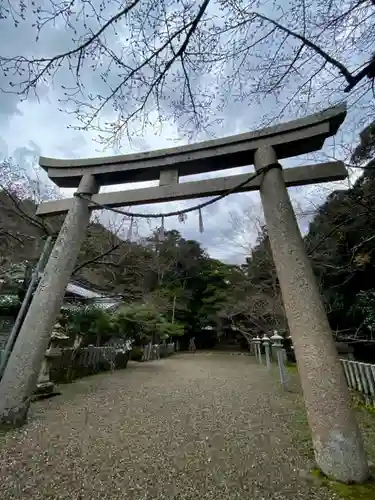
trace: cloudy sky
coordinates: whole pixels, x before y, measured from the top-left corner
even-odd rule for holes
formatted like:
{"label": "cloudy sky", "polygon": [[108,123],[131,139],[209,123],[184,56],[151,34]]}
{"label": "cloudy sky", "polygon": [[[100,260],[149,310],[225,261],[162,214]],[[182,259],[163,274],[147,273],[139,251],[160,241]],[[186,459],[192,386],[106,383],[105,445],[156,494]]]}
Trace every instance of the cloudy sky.
{"label": "cloudy sky", "polygon": [[[344,158],[348,147],[356,142],[359,132],[371,117],[373,99],[369,84],[348,96],[342,92],[343,85],[337,77],[331,86],[332,68],[319,74],[319,79],[311,81],[309,99],[303,91],[287,106],[290,96],[295,92],[297,83],[289,80],[277,99],[270,94],[259,95],[255,98],[244,99],[245,92],[239,100],[225,85],[228,76],[234,73],[230,65],[213,68],[192,78],[192,91],[206,97],[208,88],[212,87],[212,94],[205,108],[210,120],[209,126],[190,137],[191,126],[184,134],[184,109],[179,114],[173,96],[182,92],[182,86],[166,85],[167,103],[163,109],[165,118],[162,129],[152,120],[157,116],[151,104],[147,109],[149,121],[141,134],[137,133],[137,122],[132,123],[134,134],[131,141],[125,135],[116,147],[110,146],[105,150],[97,142],[98,133],[94,130],[80,131],[70,127],[78,124],[74,115],[64,112],[70,110],[69,103],[61,103],[65,93],[61,86],[71,87],[74,82],[65,62],[53,79],[47,78],[37,86],[37,97],[31,93],[24,101],[16,94],[0,92],[0,153],[2,158],[13,157],[18,167],[33,171],[39,155],[61,158],[80,158],[158,149],[186,143],[192,140],[202,140],[254,130],[269,119],[272,124],[282,111],[284,120],[300,116],[304,112],[315,112],[347,98],[350,103],[348,117],[336,138],[328,141],[321,153],[284,161],[282,165],[291,167],[329,158]],[[178,228],[184,237],[199,240],[211,256],[228,261],[242,261],[250,245],[255,241],[262,212],[258,194],[235,194],[204,210],[204,234],[199,234],[197,214],[189,214],[186,224],[180,224],[176,219],[166,221],[166,228]],[[31,6],[17,26],[16,20],[20,18],[16,11],[0,12],[0,57],[24,56],[29,57],[50,57],[74,47],[72,31],[61,17],[53,24],[48,22],[41,32],[39,40],[35,41],[35,17]],[[334,189],[345,187],[348,183],[341,183],[294,189],[290,191],[296,210],[309,213],[299,218],[301,230],[306,231],[312,210]],[[134,51],[129,40],[134,34],[128,21],[124,20],[116,31],[106,32],[105,43],[116,54],[134,64]],[[108,88],[116,85],[115,71],[109,73],[108,80],[103,83],[100,70],[87,64],[81,67],[81,79],[85,87],[85,95],[101,96],[108,92]],[[362,40],[360,32],[352,34],[351,46],[345,46],[345,28],[341,33],[335,35],[339,40],[337,56],[345,57],[347,49],[350,59],[350,69],[353,70],[369,58],[370,52],[355,39]],[[0,87],[6,91],[22,80],[26,73],[16,74],[4,62],[0,71]],[[139,211],[168,211],[176,207],[191,206],[195,201],[141,207]],[[75,26],[81,36],[93,32],[104,22],[89,18],[88,27],[84,20]],[[245,81],[251,87],[253,77],[249,63],[242,67],[239,81],[242,89]],[[110,103],[100,115],[100,123],[115,120],[118,113]],[[123,92],[119,97],[120,103],[130,97],[127,112],[131,112],[139,96],[135,90],[131,93]],[[268,57],[278,39],[269,39],[268,45],[259,47],[255,57]],[[126,4],[114,2],[107,8],[107,19]],[[218,176],[252,171],[250,166],[214,174]],[[279,16],[265,3],[260,9],[275,20]],[[212,1],[208,14],[211,20],[218,11],[218,1]],[[285,58],[296,49],[291,41],[283,50]],[[37,1],[36,5],[50,12],[50,3]],[[170,1],[169,13],[180,4]],[[142,224],[140,231],[145,235],[150,227]],[[327,83],[328,93],[322,92],[322,81]],[[71,196],[71,190],[63,190],[63,196]],[[198,7],[200,3],[192,1],[190,5]],[[208,178],[206,174],[191,179]],[[305,66],[300,71],[313,71]],[[119,190],[119,186],[103,190]],[[340,2],[340,8],[344,9],[346,3]],[[13,9],[19,9],[17,1]]]}

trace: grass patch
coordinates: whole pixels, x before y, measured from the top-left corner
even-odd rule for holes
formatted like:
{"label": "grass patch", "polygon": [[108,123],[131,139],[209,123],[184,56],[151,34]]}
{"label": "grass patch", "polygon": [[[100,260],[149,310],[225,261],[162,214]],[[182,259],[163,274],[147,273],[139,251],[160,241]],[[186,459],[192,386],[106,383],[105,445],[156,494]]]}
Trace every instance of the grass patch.
{"label": "grass patch", "polygon": [[285,365],[288,371],[289,371],[293,373],[298,373],[298,371],[297,364],[295,363],[286,362]]}
{"label": "grass patch", "polygon": [[372,413],[375,417],[375,408],[373,405],[367,404],[362,400],[360,395],[354,391],[351,391],[352,402],[352,406],[356,409],[363,410],[371,414]]}
{"label": "grass patch", "polygon": [[[330,479],[323,474],[319,469],[316,468],[311,471],[312,475],[320,480],[324,486],[325,486],[331,491],[340,496],[342,500],[375,500],[375,482],[372,480],[367,483],[363,484],[351,484],[351,485],[338,482]],[[372,468],[372,474],[374,474],[374,468]]]}
{"label": "grass patch", "polygon": [[310,460],[314,460],[314,452],[313,450],[311,436],[308,424],[307,417],[304,407],[300,404],[296,412],[295,412],[293,421],[294,425],[294,431],[296,440],[298,443],[298,449],[300,454],[310,459]]}
{"label": "grass patch", "polygon": [[6,423],[1,423],[0,426],[0,438],[2,438],[6,436],[10,432],[18,430],[21,427],[16,426]]}

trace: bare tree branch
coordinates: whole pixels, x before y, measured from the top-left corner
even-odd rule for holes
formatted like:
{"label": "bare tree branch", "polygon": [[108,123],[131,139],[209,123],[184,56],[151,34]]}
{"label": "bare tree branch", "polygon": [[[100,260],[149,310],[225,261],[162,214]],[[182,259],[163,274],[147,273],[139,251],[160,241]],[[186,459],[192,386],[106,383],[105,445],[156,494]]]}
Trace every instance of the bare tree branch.
{"label": "bare tree branch", "polygon": [[[254,13],[254,16],[258,17],[272,24],[282,31],[295,38],[302,42],[302,46],[298,51],[302,50],[303,46],[307,46],[322,57],[322,59],[326,61],[338,69],[344,77],[350,86],[353,82],[353,76],[343,64],[331,56],[324,50],[316,44],[305,37],[297,33],[282,25],[276,21],[264,15],[258,13]],[[296,60],[296,56],[294,59]]]}
{"label": "bare tree branch", "polygon": [[[110,254],[120,247],[124,242],[121,242],[115,245],[114,245],[105,251],[98,255],[85,261],[77,266],[74,270],[72,274],[73,276],[79,272],[80,270],[89,265],[95,263],[99,261],[104,257]],[[107,261],[106,265],[110,264]]]}
{"label": "bare tree branch", "polygon": [[[208,0],[164,0],[158,3],[151,0],[129,0],[125,2],[89,1],[81,3],[69,0],[61,4],[53,0],[35,0],[31,6],[25,4],[18,12],[12,5],[2,8],[1,15],[20,27],[22,22],[33,18],[39,45],[41,34],[58,25],[67,31],[66,48],[49,57],[31,56],[35,52],[25,46],[24,54],[0,56],[0,66],[10,84],[4,91],[18,93],[24,99],[30,91],[38,94],[41,85],[54,81],[62,91],[61,109],[76,118],[71,127],[79,129],[91,129],[99,133],[99,141],[106,145],[118,144],[124,134],[131,140],[151,125],[159,125],[172,120],[189,136],[203,130],[210,134],[212,126],[222,120],[221,113],[228,105],[259,103],[265,96],[278,104],[270,119],[282,116],[292,107],[296,112],[336,98],[345,89],[354,103],[369,96],[375,75],[373,21],[375,13],[371,0],[333,0],[328,4],[320,0],[304,1],[296,0],[289,6],[267,0],[260,6],[255,0],[247,2]],[[263,115],[261,122],[269,120]]]}

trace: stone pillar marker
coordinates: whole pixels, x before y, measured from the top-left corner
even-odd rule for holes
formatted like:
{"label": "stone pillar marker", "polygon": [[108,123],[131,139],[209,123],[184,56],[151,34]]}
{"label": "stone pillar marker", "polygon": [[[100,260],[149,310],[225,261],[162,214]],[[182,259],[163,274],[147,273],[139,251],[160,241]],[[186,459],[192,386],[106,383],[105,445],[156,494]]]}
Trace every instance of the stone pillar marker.
{"label": "stone pillar marker", "polygon": [[[17,427],[23,425],[27,419],[27,414],[33,392],[36,388],[40,370],[56,319],[61,307],[66,288],[74,268],[90,217],[89,200],[76,196],[72,205],[65,219],[38,286],[31,304],[27,313],[0,383],[0,425],[4,425]],[[90,196],[98,191],[98,187],[92,175],[84,175],[76,192]]]}
{"label": "stone pillar marker", "polygon": [[260,189],[260,193],[272,251],[282,294],[291,336],[293,341],[317,465],[326,475],[342,482],[363,482],[369,478],[369,468],[362,439],[353,409],[350,404],[350,396],[324,307],[304,244],[284,181],[282,169],[278,162],[274,149],[268,145],[256,150],[254,161],[256,170],[272,165],[274,167],[263,174]]}

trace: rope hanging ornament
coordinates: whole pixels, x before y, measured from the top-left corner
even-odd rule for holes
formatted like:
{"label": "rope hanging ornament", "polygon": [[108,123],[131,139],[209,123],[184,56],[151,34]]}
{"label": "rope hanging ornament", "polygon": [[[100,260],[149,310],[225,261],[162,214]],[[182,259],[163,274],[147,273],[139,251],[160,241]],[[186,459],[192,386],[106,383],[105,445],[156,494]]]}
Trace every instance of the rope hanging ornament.
{"label": "rope hanging ornament", "polygon": [[133,224],[134,220],[132,216],[130,219],[130,222],[127,235],[127,240],[130,241],[131,241],[133,233]]}
{"label": "rope hanging ornament", "polygon": [[165,237],[165,233],[164,220],[164,216],[162,216],[161,221],[161,226],[159,230],[159,241],[164,241]]}
{"label": "rope hanging ornament", "polygon": [[203,233],[204,231],[203,219],[202,212],[201,208],[198,209],[199,215],[199,229],[200,233]]}
{"label": "rope hanging ornament", "polygon": [[159,238],[164,240],[164,219],[167,217],[178,216],[180,222],[185,222],[188,213],[195,211],[199,211],[199,224],[201,232],[203,232],[203,218],[201,212],[202,209],[230,195],[239,191],[243,187],[251,182],[260,175],[265,173],[273,168],[282,168],[278,162],[265,167],[261,168],[249,175],[249,177],[237,185],[221,194],[214,197],[209,200],[197,205],[188,208],[165,213],[145,213],[129,212],[104,204],[98,202],[94,199],[81,193],[75,193],[74,196],[84,199],[90,202],[90,204],[99,208],[108,210],[118,214],[130,217],[132,220],[137,218],[150,219],[162,218],[162,224],[159,233]]}
{"label": "rope hanging ornament", "polygon": [[178,214],[178,219],[180,223],[185,223],[187,219],[187,217],[186,213],[182,213]]}

